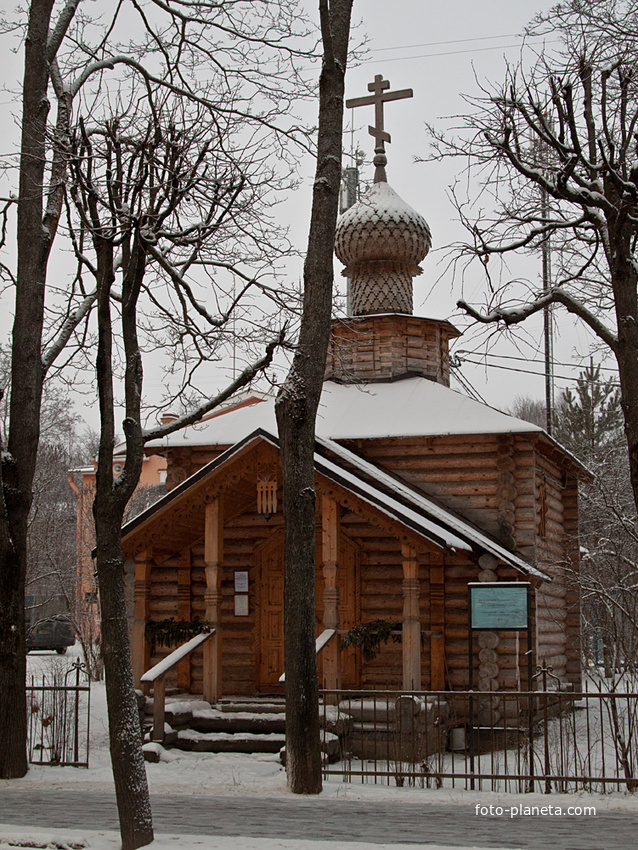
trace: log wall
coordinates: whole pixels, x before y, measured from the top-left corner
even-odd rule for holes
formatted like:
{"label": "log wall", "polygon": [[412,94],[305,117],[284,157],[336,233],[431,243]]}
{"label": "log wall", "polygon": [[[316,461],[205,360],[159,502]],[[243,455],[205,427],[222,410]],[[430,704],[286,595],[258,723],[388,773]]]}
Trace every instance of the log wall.
{"label": "log wall", "polygon": [[[573,576],[578,564],[577,515],[577,481],[565,473],[556,450],[540,451],[533,435],[453,435],[429,438],[391,438],[351,442],[347,446],[369,460],[396,473],[490,533],[507,547],[515,548],[553,576],[553,583],[538,583],[534,608],[535,662],[545,660],[561,678],[579,683],[580,670],[579,621],[579,595]],[[255,694],[259,678],[259,564],[256,552],[283,520],[279,514],[267,520],[250,510],[226,522],[222,586],[223,656],[224,693]],[[501,564],[481,568],[472,553],[445,554],[424,542],[419,552],[420,618],[422,632],[421,673],[423,687],[430,687],[432,671],[431,653],[439,649],[431,638],[430,562],[444,565],[443,597],[445,686],[457,690],[468,686],[467,583],[476,580],[525,581],[527,577]],[[357,545],[361,594],[356,616],[361,624],[377,619],[401,622],[403,610],[403,574],[400,529],[382,528],[359,510],[342,507],[340,521],[344,533]],[[484,690],[513,689],[527,683],[524,636],[502,632],[495,637],[485,636],[474,647],[475,682]],[[153,568],[150,610],[152,619],[177,618],[179,556]],[[361,687],[401,687],[402,644],[389,642],[372,662],[358,665]],[[225,447],[202,449],[192,447],[172,451],[169,463],[169,481],[173,486],[219,454]],[[202,541],[191,545],[191,614],[204,618],[205,579]],[[249,572],[249,615],[241,618],[234,615],[234,570]],[[202,655],[194,657],[189,674],[193,692],[202,691]],[[245,496],[254,483],[247,480],[237,485]],[[441,606],[441,589],[435,587],[436,605]],[[232,497],[236,505],[242,504],[239,489]],[[152,662],[157,661],[167,650],[158,652]]]}
{"label": "log wall", "polygon": [[342,382],[391,380],[410,375],[419,375],[449,387],[449,340],[460,335],[448,322],[400,314],[383,314],[351,317],[346,320],[333,320],[325,374],[326,380],[333,380]]}

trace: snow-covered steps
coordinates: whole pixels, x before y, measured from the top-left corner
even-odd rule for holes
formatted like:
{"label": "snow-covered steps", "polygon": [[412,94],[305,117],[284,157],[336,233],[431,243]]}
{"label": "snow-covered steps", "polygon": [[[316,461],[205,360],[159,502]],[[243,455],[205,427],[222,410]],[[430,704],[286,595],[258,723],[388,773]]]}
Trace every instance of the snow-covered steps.
{"label": "snow-covered steps", "polygon": [[202,733],[233,733],[270,734],[276,733],[283,735],[285,731],[285,712],[254,712],[251,706],[242,711],[238,710],[228,711],[215,708],[204,709],[198,708],[193,710],[190,725],[192,729]]}
{"label": "snow-covered steps", "polygon": [[177,732],[177,739],[173,745],[176,748],[189,751],[218,753],[223,752],[252,753],[277,753],[285,746],[285,734],[267,733],[262,734],[242,732],[231,733],[225,732],[201,732],[194,729],[188,729]]}
{"label": "snow-covered steps", "polygon": [[[279,753],[285,745],[285,701],[277,697],[252,698],[232,697],[225,698],[213,706],[201,699],[173,698],[166,701],[166,718],[163,747],[199,752]],[[322,746],[326,758],[333,760],[338,753],[339,743],[338,735],[343,732],[342,725],[351,723],[351,719],[332,706],[321,706]],[[145,707],[148,729],[152,715],[152,700],[148,700]],[[147,757],[150,761],[156,755],[149,744]]]}
{"label": "snow-covered steps", "polygon": [[285,714],[285,698],[272,697],[233,697],[223,698],[216,704],[216,708],[225,713],[240,713],[249,712],[253,714]]}

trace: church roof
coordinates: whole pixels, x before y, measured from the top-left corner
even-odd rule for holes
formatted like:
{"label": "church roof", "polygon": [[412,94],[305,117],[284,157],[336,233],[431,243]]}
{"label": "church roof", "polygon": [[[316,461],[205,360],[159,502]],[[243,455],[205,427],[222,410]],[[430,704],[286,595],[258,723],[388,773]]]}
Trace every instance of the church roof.
{"label": "church roof", "polygon": [[[369,439],[394,437],[529,433],[544,433],[540,427],[469,398],[445,386],[421,377],[413,377],[391,382],[346,385],[330,381],[325,381],[317,416],[316,431],[318,436],[335,440]],[[260,427],[276,435],[277,431],[274,409],[274,397],[266,401],[236,410],[182,430],[167,437],[149,442],[148,447],[163,447],[232,445]]]}
{"label": "church roof", "polygon": [[[318,438],[314,455],[315,468],[317,472],[352,493],[375,509],[442,548],[491,554],[525,574],[544,579],[552,579],[517,554],[510,551],[469,522],[421,492],[416,490],[331,440]],[[124,539],[153,519],[154,515],[178,500],[194,487],[202,485],[206,479],[247,449],[251,444],[263,440],[277,447],[279,443],[275,433],[259,428],[238,441],[219,456],[207,464],[123,527],[121,535]]]}
{"label": "church roof", "polygon": [[[425,258],[431,246],[431,236],[429,227],[423,216],[407,204],[387,182],[380,182],[374,184],[365,196],[342,214],[338,221],[335,239],[335,253],[345,266],[351,267],[361,263],[397,261],[415,268]],[[347,267],[344,275],[352,274]]]}

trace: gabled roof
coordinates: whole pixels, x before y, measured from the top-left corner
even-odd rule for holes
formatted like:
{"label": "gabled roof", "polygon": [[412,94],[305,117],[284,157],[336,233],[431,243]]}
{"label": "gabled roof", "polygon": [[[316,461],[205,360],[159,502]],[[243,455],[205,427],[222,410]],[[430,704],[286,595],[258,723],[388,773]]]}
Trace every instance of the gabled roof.
{"label": "gabled roof", "polygon": [[[317,455],[326,451],[356,470],[359,484],[366,483],[381,495],[387,508],[389,499],[398,504],[399,508],[396,517],[405,524],[410,524],[412,513],[428,517],[432,521],[452,530],[463,540],[464,545],[459,548],[488,552],[518,570],[546,580],[552,580],[549,576],[520,556],[508,550],[490,536],[468,521],[430,497],[362,458],[335,442],[317,438],[318,450],[315,454],[315,464],[319,470],[321,462],[317,463]],[[344,475],[343,469],[338,474]]]}
{"label": "gabled roof", "polygon": [[[314,460],[316,472],[349,491],[378,511],[442,548],[471,551],[478,553],[488,552],[523,573],[545,579],[549,577],[518,555],[509,551],[470,523],[439,504],[329,439],[317,438]],[[176,501],[193,487],[213,475],[241,452],[261,440],[279,448],[279,441],[273,432],[257,429],[232,446],[123,527],[122,532],[123,539],[151,520],[156,513]]]}

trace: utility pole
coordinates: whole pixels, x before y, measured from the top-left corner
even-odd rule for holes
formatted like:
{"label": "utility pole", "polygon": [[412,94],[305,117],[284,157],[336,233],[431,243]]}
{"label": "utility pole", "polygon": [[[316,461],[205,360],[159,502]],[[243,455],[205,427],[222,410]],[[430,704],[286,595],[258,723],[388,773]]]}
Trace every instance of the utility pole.
{"label": "utility pole", "polygon": [[[553,338],[553,320],[551,305],[545,305],[544,310],[544,340],[545,374],[546,426],[547,433],[551,436],[553,433],[555,401],[554,395]],[[549,233],[543,240],[542,247],[542,268],[543,294],[548,293],[551,288],[551,246]],[[541,209],[543,220],[547,221],[549,210],[547,190],[541,188]]]}

